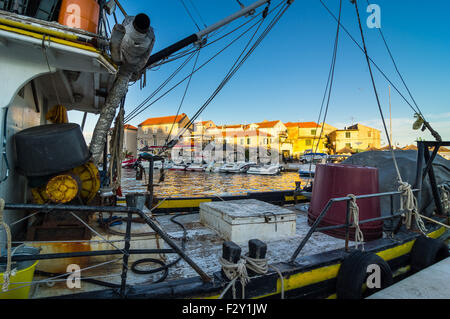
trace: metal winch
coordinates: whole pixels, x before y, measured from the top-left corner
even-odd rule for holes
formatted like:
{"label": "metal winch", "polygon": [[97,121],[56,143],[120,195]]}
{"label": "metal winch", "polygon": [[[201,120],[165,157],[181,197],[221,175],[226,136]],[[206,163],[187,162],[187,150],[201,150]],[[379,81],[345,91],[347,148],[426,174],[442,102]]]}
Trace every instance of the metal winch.
{"label": "metal winch", "polygon": [[83,204],[89,203],[96,195],[100,187],[100,180],[98,168],[90,161],[91,154],[87,147],[79,125],[72,123],[53,124],[34,127],[21,131],[15,135],[17,166],[18,171],[27,177],[34,201],[39,204],[52,203],[67,203],[78,198]]}

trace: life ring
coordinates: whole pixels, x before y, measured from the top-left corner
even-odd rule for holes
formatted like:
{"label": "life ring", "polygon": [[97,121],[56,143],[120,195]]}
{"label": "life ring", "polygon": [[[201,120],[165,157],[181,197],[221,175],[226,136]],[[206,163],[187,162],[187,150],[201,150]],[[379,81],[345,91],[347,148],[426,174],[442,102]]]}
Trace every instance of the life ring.
{"label": "life ring", "polygon": [[447,245],[444,241],[423,236],[420,236],[415,242],[413,246],[410,254],[411,260],[411,271],[416,272],[428,267],[448,257],[449,257],[449,249]]}
{"label": "life ring", "polygon": [[[391,269],[385,260],[373,253],[356,251],[346,257],[343,261],[338,272],[336,290],[338,300],[339,299],[361,299],[377,291],[387,287],[393,283],[393,277]],[[375,270],[371,270],[375,267],[379,270],[380,277],[378,283],[380,287],[370,287],[367,283],[369,276],[375,275]]]}

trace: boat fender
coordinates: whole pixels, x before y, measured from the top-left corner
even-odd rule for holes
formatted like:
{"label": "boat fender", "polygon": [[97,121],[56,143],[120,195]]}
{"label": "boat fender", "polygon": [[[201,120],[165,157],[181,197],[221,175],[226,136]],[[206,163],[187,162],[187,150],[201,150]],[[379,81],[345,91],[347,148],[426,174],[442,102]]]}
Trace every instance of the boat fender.
{"label": "boat fender", "polygon": [[444,241],[437,239],[420,236],[415,242],[413,246],[410,254],[411,260],[411,268],[413,272],[419,271],[448,257],[449,257],[449,249],[447,245]]}
{"label": "boat fender", "polygon": [[[373,253],[367,252],[355,251],[344,259],[340,267],[337,277],[336,293],[338,299],[360,299],[379,290],[387,287],[393,283],[393,277],[391,269],[385,260]],[[380,270],[380,288],[371,288],[366,286],[367,278],[374,272],[369,270],[371,265],[378,265]]]}

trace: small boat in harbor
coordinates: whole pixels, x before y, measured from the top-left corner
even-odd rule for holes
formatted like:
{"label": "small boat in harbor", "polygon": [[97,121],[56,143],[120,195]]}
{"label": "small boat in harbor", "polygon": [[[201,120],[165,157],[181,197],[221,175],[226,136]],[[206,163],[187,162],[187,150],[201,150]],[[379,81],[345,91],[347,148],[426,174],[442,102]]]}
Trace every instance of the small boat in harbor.
{"label": "small boat in harbor", "polygon": [[175,171],[186,171],[187,165],[185,164],[176,164],[172,165],[169,169],[168,167],[168,170]]}
{"label": "small boat in harbor", "polygon": [[246,173],[250,167],[254,166],[257,164],[253,162],[237,162],[235,163],[228,163],[219,168],[219,172],[224,173]]}
{"label": "small boat in harbor", "polygon": [[186,171],[203,172],[205,171],[205,166],[201,164],[197,164],[193,163],[194,164],[191,164],[186,167]]}
{"label": "small boat in harbor", "polygon": [[266,165],[254,166],[250,167],[247,171],[247,174],[264,175],[275,175],[280,173],[280,165],[276,164],[269,164],[271,165]]}

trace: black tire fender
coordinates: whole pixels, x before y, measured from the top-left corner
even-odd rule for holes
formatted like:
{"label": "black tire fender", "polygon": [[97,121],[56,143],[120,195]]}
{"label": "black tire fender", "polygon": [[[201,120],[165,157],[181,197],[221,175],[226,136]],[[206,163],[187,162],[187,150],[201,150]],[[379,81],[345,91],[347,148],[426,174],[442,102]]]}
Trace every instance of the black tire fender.
{"label": "black tire fender", "polygon": [[[336,289],[337,297],[339,299],[361,299],[377,291],[387,287],[393,283],[393,277],[391,269],[385,260],[373,253],[368,252],[354,251],[343,260],[338,273]],[[381,285],[380,289],[374,288],[371,289],[367,287],[365,291],[363,291],[363,286],[366,282],[368,277],[371,273],[368,268],[369,266],[374,264],[378,265],[380,270],[380,281]]]}
{"label": "black tire fender", "polygon": [[411,271],[416,272],[428,267],[448,257],[449,257],[449,249],[447,245],[444,241],[432,238],[421,236],[415,242],[413,246],[410,254],[411,258]]}

